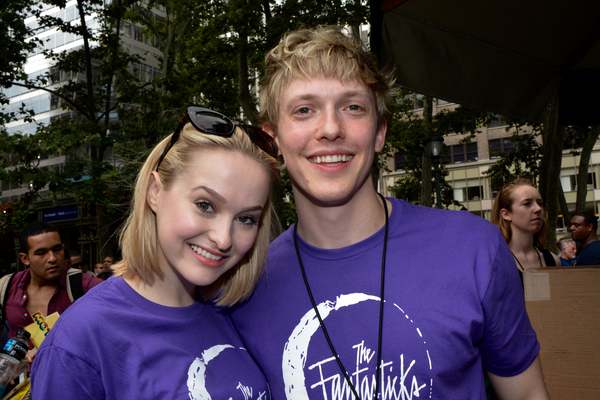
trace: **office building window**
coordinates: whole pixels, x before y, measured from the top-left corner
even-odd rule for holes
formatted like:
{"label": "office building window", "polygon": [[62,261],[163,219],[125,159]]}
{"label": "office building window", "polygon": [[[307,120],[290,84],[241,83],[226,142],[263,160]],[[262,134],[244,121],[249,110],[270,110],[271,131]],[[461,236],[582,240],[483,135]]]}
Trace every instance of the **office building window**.
{"label": "office building window", "polygon": [[424,95],[415,93],[411,93],[405,96],[405,101],[407,102],[411,102],[412,104],[412,108],[415,110],[419,110],[423,108],[424,106]]}
{"label": "office building window", "polygon": [[503,120],[502,119],[500,115],[496,114],[494,114],[493,118],[488,125],[488,128],[493,128],[506,126],[507,125],[505,121]]}
{"label": "office building window", "polygon": [[455,164],[467,162],[471,162],[478,161],[478,150],[476,141],[471,143],[457,144],[456,145],[444,146],[443,154],[441,160],[443,164]]}
{"label": "office building window", "polygon": [[400,153],[396,153],[395,156],[395,169],[396,171],[405,169],[405,157],[404,155]]}
{"label": "office building window", "polygon": [[[564,192],[569,192],[577,190],[577,175],[570,175],[568,176],[561,176],[560,179],[562,188]],[[592,190],[597,188],[596,181],[595,173],[588,173],[587,190]]]}
{"label": "office building window", "polygon": [[493,153],[502,152],[508,154],[515,146],[511,140],[507,138],[500,139],[494,139],[489,141],[490,159],[496,159],[500,158],[500,154],[495,154]]}
{"label": "office building window", "polygon": [[478,179],[470,179],[467,181],[455,181],[453,184],[454,200],[462,202],[463,201],[473,201],[480,200],[484,198],[483,191],[483,187],[480,183]]}

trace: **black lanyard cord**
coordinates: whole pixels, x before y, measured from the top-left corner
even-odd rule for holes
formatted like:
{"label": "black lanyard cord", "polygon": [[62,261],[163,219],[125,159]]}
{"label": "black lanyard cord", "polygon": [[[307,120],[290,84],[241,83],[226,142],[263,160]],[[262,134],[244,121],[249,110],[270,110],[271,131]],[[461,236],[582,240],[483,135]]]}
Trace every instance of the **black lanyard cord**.
{"label": "black lanyard cord", "polygon": [[[387,247],[389,218],[387,203],[384,197],[378,193],[383,203],[385,211],[385,227],[382,262],[381,273],[380,302],[378,336],[377,361],[376,368],[376,386],[373,398],[374,400],[378,398],[379,394],[380,379],[379,378],[381,365],[382,353],[383,314],[384,308],[384,295],[385,273],[385,267]],[[296,221],[294,228],[294,243],[297,256],[299,262],[305,285],[313,307],[327,342],[338,365],[343,374],[346,381],[353,393],[356,399],[360,399],[355,387],[352,383],[348,374],[341,361],[341,360],[334,347],[316,304],[308,281],[298,245],[297,232],[298,221]]]}

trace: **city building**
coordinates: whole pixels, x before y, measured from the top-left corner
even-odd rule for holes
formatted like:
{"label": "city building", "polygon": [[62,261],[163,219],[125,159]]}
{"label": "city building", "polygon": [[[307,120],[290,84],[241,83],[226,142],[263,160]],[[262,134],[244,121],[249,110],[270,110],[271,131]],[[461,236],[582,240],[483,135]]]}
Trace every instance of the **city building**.
{"label": "city building", "polygon": [[[515,129],[508,129],[500,119],[487,126],[482,126],[470,143],[460,143],[466,134],[453,134],[443,137],[446,151],[441,161],[450,173],[445,179],[454,189],[454,200],[460,202],[460,207],[450,206],[451,209],[465,209],[474,214],[490,220],[492,207],[498,188],[493,187],[489,176],[483,174],[496,162],[498,157],[491,154],[496,151],[509,152],[514,146],[510,139]],[[570,149],[564,149],[562,158],[561,183],[570,212],[575,210],[576,196],[576,179],[580,158],[577,152]],[[586,210],[598,215],[600,211],[600,192],[597,182],[597,177],[600,172],[600,144],[596,143],[590,161],[586,203]],[[406,175],[403,153],[397,154],[395,159],[387,159],[387,166],[391,172],[380,171],[379,189],[385,196],[393,196],[392,188],[396,180]],[[443,109],[457,107],[457,105],[440,100],[433,100],[433,115]],[[565,221],[560,214],[556,234],[567,234],[570,221]],[[415,112],[421,112],[423,102],[415,101]],[[521,130],[522,134],[530,134],[528,130]]]}

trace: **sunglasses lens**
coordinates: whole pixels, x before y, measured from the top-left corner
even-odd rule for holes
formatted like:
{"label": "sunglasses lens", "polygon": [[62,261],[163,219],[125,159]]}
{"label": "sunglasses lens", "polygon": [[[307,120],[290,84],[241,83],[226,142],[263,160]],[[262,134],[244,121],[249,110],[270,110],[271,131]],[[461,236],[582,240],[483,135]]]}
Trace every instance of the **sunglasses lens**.
{"label": "sunglasses lens", "polygon": [[264,151],[271,156],[275,158],[277,157],[277,148],[272,138],[265,132],[261,129],[250,125],[241,125],[252,141],[255,144]]}
{"label": "sunglasses lens", "polygon": [[198,129],[205,132],[222,136],[228,136],[232,134],[234,130],[234,126],[232,122],[221,117],[215,114],[208,112],[195,112],[195,121],[192,121],[193,125]]}

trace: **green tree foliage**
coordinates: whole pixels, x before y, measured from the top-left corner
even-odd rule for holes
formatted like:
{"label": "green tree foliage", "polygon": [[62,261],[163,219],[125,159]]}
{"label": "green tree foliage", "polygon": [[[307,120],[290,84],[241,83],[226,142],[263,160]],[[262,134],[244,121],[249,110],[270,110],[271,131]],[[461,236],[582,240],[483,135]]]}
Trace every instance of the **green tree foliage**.
{"label": "green tree foliage", "polygon": [[[115,228],[108,213],[105,193],[110,189],[105,175],[115,168],[115,164],[106,159],[115,142],[126,140],[121,129],[122,121],[115,117],[124,106],[119,93],[139,92],[143,85],[129,71],[129,64],[139,61],[139,57],[130,55],[121,48],[119,41],[119,28],[124,14],[129,4],[123,0],[107,3],[97,0],[78,0],[77,7],[79,18],[72,22],[50,15],[39,15],[42,8],[34,9],[33,14],[39,16],[38,26],[32,34],[51,29],[80,36],[83,40],[83,46],[68,51],[56,52],[52,49],[46,49],[41,53],[53,62],[53,67],[46,74],[21,80],[9,81],[5,86],[14,85],[32,89],[40,89],[51,94],[53,103],[72,112],[69,117],[57,119],[47,126],[39,126],[36,133],[32,135],[17,134],[10,136],[5,133],[0,141],[0,154],[13,154],[12,158],[4,157],[0,177],[2,181],[29,185],[29,193],[24,197],[30,202],[35,200],[44,188],[54,196],[61,194],[74,197],[80,202],[87,200],[90,205],[84,212],[95,218],[97,233],[102,244],[107,243]],[[67,158],[62,171],[40,168],[40,160],[52,154],[61,154]],[[12,119],[25,116],[27,121],[32,121],[33,112],[22,109],[20,115],[8,115]],[[65,4],[54,0],[39,5],[55,5],[64,8]],[[93,26],[88,26],[93,14],[96,22]]]}
{"label": "green tree foliage", "polygon": [[[0,153],[14,156],[2,158],[1,181],[28,187],[29,193],[23,197],[24,204],[30,204],[42,194],[51,199],[60,196],[75,197],[84,218],[93,220],[101,247],[108,242],[124,215],[134,178],[150,149],[173,130],[187,106],[195,104],[218,110],[233,118],[258,124],[257,99],[258,84],[262,78],[264,56],[288,30],[322,24],[348,24],[357,35],[359,24],[367,21],[367,4],[360,1],[287,1],[283,2],[226,0],[206,1],[176,0],[165,1],[99,0],[77,0],[79,18],[71,22],[41,12],[48,6],[66,7],[64,0],[45,0],[34,3],[17,0],[8,0],[9,5],[0,14],[1,21],[7,28],[0,40],[11,57],[3,58],[0,64],[0,84],[6,88],[14,85],[34,90],[39,89],[51,93],[53,106],[72,112],[39,127],[34,135],[1,133]],[[43,43],[32,38],[37,34],[53,28],[83,38],[83,46],[59,53],[46,49],[41,53],[55,65],[46,75],[26,78],[22,68],[29,51]],[[143,26],[143,37],[153,41],[157,49],[144,55],[130,54],[120,39],[125,20]],[[141,80],[134,67],[146,56],[155,57],[159,64],[160,74],[152,79]],[[18,113],[0,113],[0,126],[20,118],[33,122],[33,111],[23,109]],[[64,169],[56,170],[41,167],[40,159],[59,154],[65,157]],[[295,210],[286,203],[277,201],[280,218],[286,226],[295,220]],[[276,193],[283,198],[290,199],[291,183],[285,176]],[[30,30],[22,22],[27,15],[40,16],[37,28]],[[111,247],[103,247],[106,254]]]}
{"label": "green tree foliage", "polygon": [[509,131],[512,127],[516,128],[509,140],[515,145],[507,154],[501,151],[492,152],[489,156],[498,158],[497,162],[489,167],[489,168],[484,174],[490,176],[492,190],[499,190],[505,182],[513,181],[518,178],[528,178],[537,183],[539,175],[539,163],[541,159],[542,147],[535,138],[540,135],[539,126],[531,126],[533,133],[522,134],[520,126],[513,121],[506,119],[508,123],[506,130]]}

